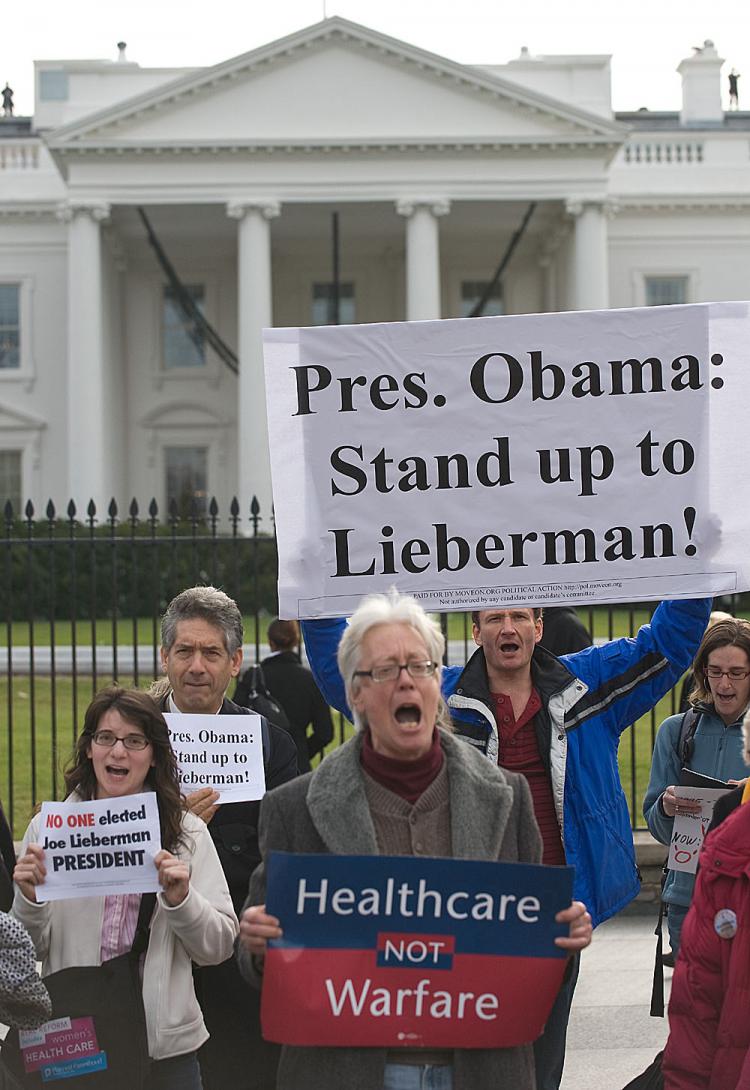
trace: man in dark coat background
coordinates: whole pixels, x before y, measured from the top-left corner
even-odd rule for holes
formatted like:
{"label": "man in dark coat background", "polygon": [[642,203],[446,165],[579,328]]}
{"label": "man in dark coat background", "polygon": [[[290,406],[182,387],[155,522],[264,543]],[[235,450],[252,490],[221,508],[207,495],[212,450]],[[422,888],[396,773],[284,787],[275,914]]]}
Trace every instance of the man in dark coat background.
{"label": "man in dark coat background", "polygon": [[[151,692],[165,712],[232,715],[248,714],[248,710],[227,699],[225,693],[232,678],[237,678],[242,664],[243,621],[237,604],[222,591],[208,585],[185,589],[171,601],[163,616],[161,627],[161,659],[166,678],[153,686]],[[279,1048],[260,1037],[259,994],[242,980],[233,957],[219,965],[194,969],[196,991],[211,1039],[198,1051],[204,1090],[271,1090],[275,1085]],[[236,912],[240,911],[247,894],[250,875],[260,861],[257,835],[260,801],[250,801],[217,806],[218,793],[207,787],[186,796],[187,806],[207,823],[222,865]],[[297,753],[289,733],[264,720],[262,726],[266,787],[267,791],[297,776]]]}
{"label": "man in dark coat background", "polygon": [[[299,774],[311,771],[311,759],[323,751],[333,738],[333,725],[329,706],[324,699],[309,669],[302,664],[299,652],[301,637],[298,621],[275,618],[269,626],[267,632],[271,654],[261,661],[263,680],[268,691],[281,705],[288,719],[289,730],[297,748]],[[246,684],[252,671],[252,667],[239,681],[234,694],[234,701],[243,706],[247,704]],[[312,728],[308,735],[308,725]]]}

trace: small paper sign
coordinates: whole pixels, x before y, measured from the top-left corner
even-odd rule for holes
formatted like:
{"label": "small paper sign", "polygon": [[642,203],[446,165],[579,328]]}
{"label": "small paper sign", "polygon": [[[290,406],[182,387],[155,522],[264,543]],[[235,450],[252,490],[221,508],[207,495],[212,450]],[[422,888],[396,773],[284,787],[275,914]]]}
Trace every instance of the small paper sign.
{"label": "small paper sign", "polygon": [[674,794],[677,799],[701,802],[700,813],[675,815],[668,861],[668,869],[696,874],[699,853],[712,818],[715,802],[731,788],[723,789],[677,786]]}
{"label": "small paper sign", "polygon": [[210,787],[219,792],[219,803],[260,800],[266,791],[263,755],[261,717],[255,714],[243,715],[208,715],[185,713],[165,713],[170,739],[177,759],[181,788],[186,795],[205,787]]}

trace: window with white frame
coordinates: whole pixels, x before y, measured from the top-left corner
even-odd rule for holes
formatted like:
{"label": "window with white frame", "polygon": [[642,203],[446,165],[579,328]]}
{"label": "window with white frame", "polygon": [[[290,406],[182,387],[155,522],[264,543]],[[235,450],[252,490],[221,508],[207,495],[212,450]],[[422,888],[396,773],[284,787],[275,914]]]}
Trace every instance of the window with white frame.
{"label": "window with white frame", "polygon": [[[461,317],[466,317],[470,315],[485,293],[489,284],[488,280],[463,280],[461,284]],[[502,292],[500,284],[496,284],[493,288],[482,312],[483,316],[503,315],[504,311]]]}
{"label": "window with white frame", "polygon": [[355,298],[353,282],[343,282],[338,284],[338,323],[336,322],[335,303],[335,284],[331,282],[315,282],[312,286],[312,303],[311,324],[315,326],[337,324],[354,324],[356,320],[355,311]]}
{"label": "window with white frame", "polygon": [[208,448],[201,446],[171,446],[165,448],[165,464],[167,511],[171,512],[173,500],[178,514],[182,518],[190,517],[194,511],[197,517],[205,517],[208,509]]}
{"label": "window with white frame", "polygon": [[20,301],[21,285],[17,283],[0,283],[0,370],[12,370],[19,369],[21,365],[21,306]]}
{"label": "window with white frame", "polygon": [[689,277],[684,275],[666,276],[645,276],[645,302],[647,306],[682,304],[688,302],[688,291]]}
{"label": "window with white frame", "polygon": [[10,501],[15,516],[20,517],[22,513],[22,452],[18,450],[0,450],[0,513],[3,513],[7,502]]}
{"label": "window with white frame", "polygon": [[[183,310],[172,288],[166,285],[163,290],[162,321],[162,356],[164,368],[170,370],[200,368],[204,367],[206,362],[205,345],[203,335]],[[199,311],[203,312],[205,292],[203,285],[187,285],[185,290],[196,305]]]}

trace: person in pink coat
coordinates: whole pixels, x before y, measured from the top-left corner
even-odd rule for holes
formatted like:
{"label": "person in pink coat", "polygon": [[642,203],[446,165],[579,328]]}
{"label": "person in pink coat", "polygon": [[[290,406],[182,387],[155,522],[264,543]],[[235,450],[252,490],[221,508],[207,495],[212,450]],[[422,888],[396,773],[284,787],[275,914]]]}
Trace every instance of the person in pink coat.
{"label": "person in pink coat", "polygon": [[[699,870],[691,907],[684,923],[680,949],[674,973],[669,1011],[670,1033],[662,1063],[665,1090],[750,1090],[750,781],[742,791],[742,801],[706,839],[701,853]],[[750,764],[750,715],[746,715],[744,725],[745,760]]]}

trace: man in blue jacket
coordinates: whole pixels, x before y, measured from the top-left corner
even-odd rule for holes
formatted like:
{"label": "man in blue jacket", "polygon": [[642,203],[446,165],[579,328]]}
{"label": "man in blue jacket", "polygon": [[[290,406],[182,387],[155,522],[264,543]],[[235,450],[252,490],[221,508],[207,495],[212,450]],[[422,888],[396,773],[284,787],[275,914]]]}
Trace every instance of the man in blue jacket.
{"label": "man in blue jacket", "polygon": [[[586,903],[595,925],[616,914],[640,889],[628,809],[619,776],[617,752],[621,732],[649,710],[676,683],[692,661],[708,619],[712,600],[663,602],[635,638],[625,638],[558,658],[539,646],[543,624],[540,608],[505,606],[472,614],[473,636],[478,648],[464,667],[444,667],[441,686],[457,733],[498,765],[527,775],[544,844],[544,863],[576,866],[574,897]],[[346,621],[337,619],[302,623],[310,666],[327,701],[350,717],[335,654]],[[563,985],[542,1036],[535,1044],[538,1090],[557,1090],[562,1076],[568,1018],[578,970],[577,960]]]}

